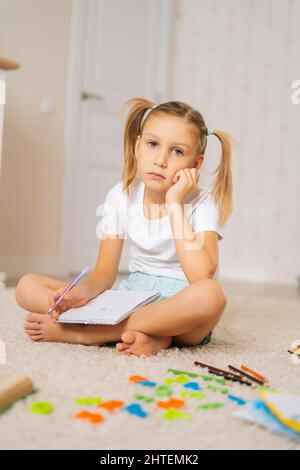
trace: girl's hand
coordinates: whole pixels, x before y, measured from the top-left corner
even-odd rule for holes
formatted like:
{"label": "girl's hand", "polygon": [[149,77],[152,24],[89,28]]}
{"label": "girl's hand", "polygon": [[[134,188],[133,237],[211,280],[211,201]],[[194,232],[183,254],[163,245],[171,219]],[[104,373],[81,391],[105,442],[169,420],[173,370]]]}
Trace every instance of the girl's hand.
{"label": "girl's hand", "polygon": [[178,171],[174,176],[173,180],[173,184],[166,193],[165,200],[166,204],[171,204],[176,203],[183,204],[185,200],[188,195],[194,193],[197,187],[199,176],[198,170],[195,168],[186,168]]}
{"label": "girl's hand", "polygon": [[[91,297],[88,285],[80,284],[71,289],[70,291],[66,293],[64,297],[60,302],[50,314],[51,317],[55,320],[58,318],[60,314],[71,308],[80,307],[84,305],[89,301]],[[54,307],[56,301],[61,295],[64,290],[67,286],[67,285],[53,292],[49,299],[49,307]]]}

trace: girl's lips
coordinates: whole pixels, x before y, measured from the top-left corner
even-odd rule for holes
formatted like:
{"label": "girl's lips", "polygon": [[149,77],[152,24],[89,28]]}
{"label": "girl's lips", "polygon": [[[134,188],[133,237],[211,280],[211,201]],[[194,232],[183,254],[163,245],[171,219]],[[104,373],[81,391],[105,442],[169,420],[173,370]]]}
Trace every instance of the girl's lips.
{"label": "girl's lips", "polygon": [[154,173],[148,173],[149,175],[154,177],[157,178],[161,179],[165,179],[165,177],[161,175]]}

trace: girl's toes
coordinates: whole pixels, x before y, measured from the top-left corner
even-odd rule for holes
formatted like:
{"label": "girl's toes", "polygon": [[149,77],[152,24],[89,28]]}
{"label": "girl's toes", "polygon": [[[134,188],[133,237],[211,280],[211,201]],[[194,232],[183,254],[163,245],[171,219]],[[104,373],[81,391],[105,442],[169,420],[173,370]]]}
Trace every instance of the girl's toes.
{"label": "girl's toes", "polygon": [[33,334],[35,335],[30,335],[30,338],[34,341],[42,341],[44,338],[44,336],[42,335]]}
{"label": "girl's toes", "polygon": [[122,350],[117,350],[117,354],[122,355],[130,355],[129,348],[126,348]]}
{"label": "girl's toes", "polygon": [[116,345],[116,349],[119,351],[123,351],[123,350],[128,348],[129,346],[128,344],[120,342],[121,343],[117,343]]}
{"label": "girl's toes", "polygon": [[29,336],[36,335],[40,335],[41,333],[40,331],[36,330],[27,329],[26,332]]}
{"label": "girl's toes", "polygon": [[28,335],[39,335],[43,333],[39,330],[41,329],[26,328],[25,331]]}
{"label": "girl's toes", "polygon": [[40,329],[40,325],[37,323],[29,322],[25,322],[24,325],[24,329],[27,330],[38,330]]}
{"label": "girl's toes", "polygon": [[25,318],[26,321],[29,322],[41,322],[43,317],[43,314],[34,313],[30,312],[28,312]]}
{"label": "girl's toes", "polygon": [[135,340],[136,335],[135,332],[131,331],[126,331],[128,332],[124,332],[121,336],[122,341],[125,343],[127,343],[127,346],[134,342]]}

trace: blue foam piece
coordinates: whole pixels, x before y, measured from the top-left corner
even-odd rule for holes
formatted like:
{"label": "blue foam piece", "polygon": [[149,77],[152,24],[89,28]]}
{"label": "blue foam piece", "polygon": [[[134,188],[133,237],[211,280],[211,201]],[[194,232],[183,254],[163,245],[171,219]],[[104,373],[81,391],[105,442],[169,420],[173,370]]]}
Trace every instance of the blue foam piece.
{"label": "blue foam piece", "polygon": [[184,387],[188,389],[197,390],[202,390],[202,387],[196,382],[189,382],[185,384],[184,383]]}
{"label": "blue foam piece", "polygon": [[245,405],[247,402],[245,400],[235,396],[231,394],[227,394],[227,397],[238,404],[239,405]]}
{"label": "blue foam piece", "polygon": [[142,408],[141,405],[137,403],[134,403],[124,408],[126,411],[139,417],[144,418],[148,416],[148,412],[147,414]]}
{"label": "blue foam piece", "polygon": [[140,381],[136,382],[136,383],[149,387],[154,387],[156,386],[156,382],[146,381]]}

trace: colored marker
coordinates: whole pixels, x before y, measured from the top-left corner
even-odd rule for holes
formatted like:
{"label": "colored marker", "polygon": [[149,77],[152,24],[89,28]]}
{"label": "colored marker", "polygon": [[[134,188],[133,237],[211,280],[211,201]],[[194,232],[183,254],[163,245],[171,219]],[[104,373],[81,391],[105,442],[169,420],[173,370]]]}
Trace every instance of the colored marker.
{"label": "colored marker", "polygon": [[257,372],[244,365],[240,365],[241,369],[247,372],[248,372],[254,376],[261,380],[265,383],[269,382],[268,379],[263,376]]}
{"label": "colored marker", "polygon": [[256,378],[249,374],[243,371],[238,369],[233,366],[229,365],[228,368],[234,371],[239,373],[247,378],[260,385],[263,385],[265,382],[257,378]]}
{"label": "colored marker", "polygon": [[217,368],[214,367],[206,364],[196,361],[195,360],[194,365],[202,367],[208,369],[209,373],[216,374],[214,375],[222,376],[228,380],[234,381],[243,384],[250,386],[252,385],[252,383],[244,380],[242,379],[241,375],[234,374],[234,373]]}

